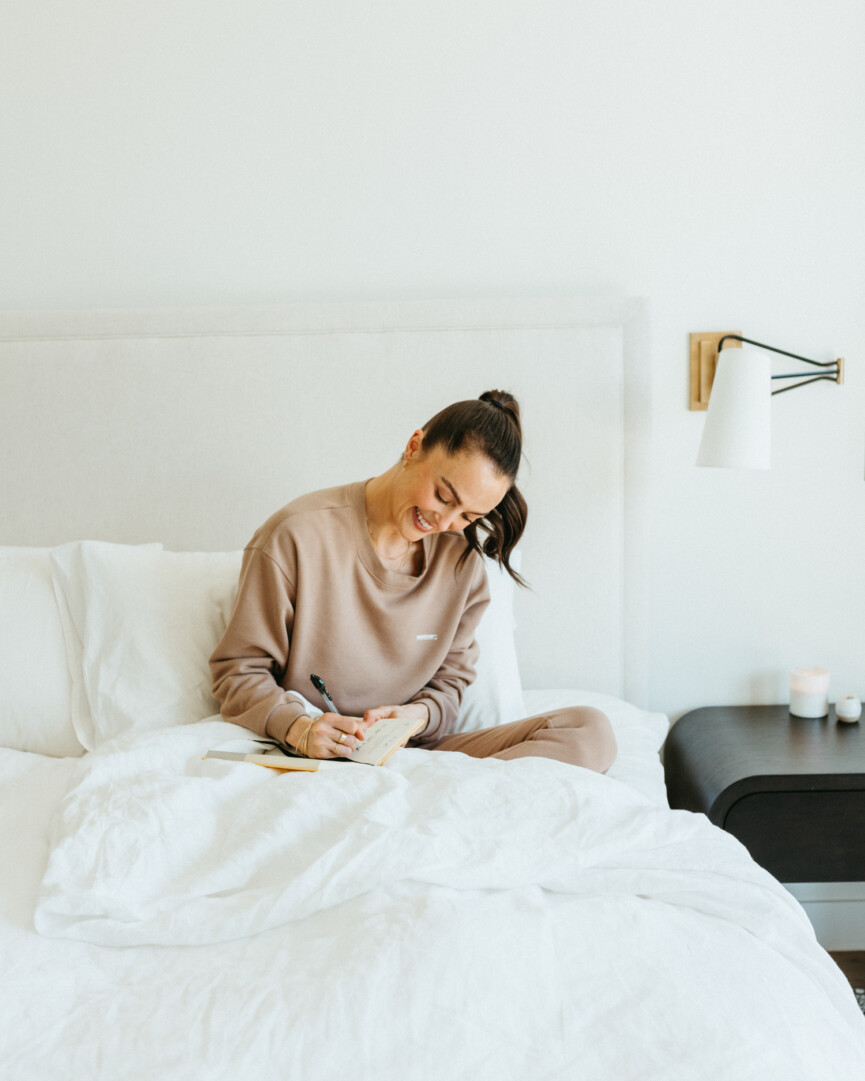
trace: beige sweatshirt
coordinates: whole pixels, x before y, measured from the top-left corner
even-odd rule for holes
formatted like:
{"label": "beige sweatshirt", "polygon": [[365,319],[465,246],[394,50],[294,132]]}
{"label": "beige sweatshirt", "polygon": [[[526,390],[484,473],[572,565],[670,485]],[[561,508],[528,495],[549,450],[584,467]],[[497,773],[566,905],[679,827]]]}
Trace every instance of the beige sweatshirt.
{"label": "beige sweatshirt", "polygon": [[465,548],[465,539],[457,533],[438,533],[423,537],[423,568],[417,577],[394,573],[380,563],[366,527],[364,481],[305,495],[275,513],[256,533],[245,550],[236,600],[226,630],[210,658],[213,690],[225,719],[281,741],[304,708],[290,693],[294,689],[323,709],[324,705],[309,680],[312,672],[322,677],[340,713],[358,717],[368,708],[423,700],[431,712],[428,725],[412,742],[429,746],[452,731],[464,689],[473,680],[478,650],[473,634],[490,597],[482,559],[473,552],[457,571],[456,565]]}

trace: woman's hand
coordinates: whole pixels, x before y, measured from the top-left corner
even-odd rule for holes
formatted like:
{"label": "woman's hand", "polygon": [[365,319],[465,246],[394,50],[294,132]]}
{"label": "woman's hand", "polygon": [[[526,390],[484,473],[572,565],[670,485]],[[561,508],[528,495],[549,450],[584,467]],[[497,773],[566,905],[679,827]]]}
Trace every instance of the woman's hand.
{"label": "woman's hand", "polygon": [[287,733],[287,742],[310,758],[324,759],[349,756],[364,738],[368,726],[364,719],[343,716],[331,713],[324,713],[313,721],[305,716],[297,718]]}
{"label": "woman's hand", "polygon": [[[383,706],[365,711],[362,721],[368,726],[383,718],[398,718],[423,720],[424,724],[428,723],[430,715],[428,706],[421,702],[414,702],[399,706]],[[400,746],[405,746],[407,739]],[[415,736],[421,733],[416,731]]]}

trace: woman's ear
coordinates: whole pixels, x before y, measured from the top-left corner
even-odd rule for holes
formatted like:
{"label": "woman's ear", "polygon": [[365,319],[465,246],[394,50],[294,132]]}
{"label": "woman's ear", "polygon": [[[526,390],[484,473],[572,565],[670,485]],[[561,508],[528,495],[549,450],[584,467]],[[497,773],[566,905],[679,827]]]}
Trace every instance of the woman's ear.
{"label": "woman's ear", "polygon": [[403,458],[404,463],[416,457],[421,452],[424,437],[424,433],[422,429],[417,429],[410,438],[406,446]]}

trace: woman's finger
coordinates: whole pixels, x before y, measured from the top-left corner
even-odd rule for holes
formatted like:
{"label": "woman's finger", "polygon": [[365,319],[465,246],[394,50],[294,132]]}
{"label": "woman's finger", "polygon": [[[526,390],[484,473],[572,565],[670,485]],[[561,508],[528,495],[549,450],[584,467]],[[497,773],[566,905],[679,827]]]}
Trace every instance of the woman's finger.
{"label": "woman's finger", "polygon": [[347,730],[356,727],[355,722],[350,718],[338,718],[334,715],[329,715],[329,721],[344,720],[344,726],[340,727],[321,718],[316,723],[317,732],[310,742],[314,750],[314,756],[320,758],[347,757],[356,749],[358,742],[356,736],[350,735]]}
{"label": "woman's finger", "polygon": [[363,720],[368,726],[385,717],[394,716],[395,710],[399,707],[388,706],[383,707],[379,707],[365,711]]}
{"label": "woman's finger", "polygon": [[356,749],[358,742],[355,737],[347,735],[347,732],[336,729],[332,732],[333,748],[334,755],[348,756]]}
{"label": "woman's finger", "polygon": [[348,736],[354,736],[362,739],[365,734],[365,730],[366,726],[363,719],[354,717],[350,717],[334,714],[323,714],[320,719],[329,724],[335,729],[338,737],[340,733],[344,733]]}

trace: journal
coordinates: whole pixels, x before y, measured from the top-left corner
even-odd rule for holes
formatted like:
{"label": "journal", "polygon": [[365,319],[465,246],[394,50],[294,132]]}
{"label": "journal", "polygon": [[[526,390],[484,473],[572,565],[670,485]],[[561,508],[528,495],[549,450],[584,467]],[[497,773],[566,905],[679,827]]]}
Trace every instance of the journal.
{"label": "journal", "polygon": [[350,756],[332,759],[319,760],[287,753],[275,741],[260,737],[228,741],[209,751],[203,757],[246,762],[281,770],[312,772],[322,769],[341,768],[348,762],[376,766],[383,765],[392,754],[408,739],[423,726],[423,721],[414,719],[383,718],[368,728],[365,738]]}

